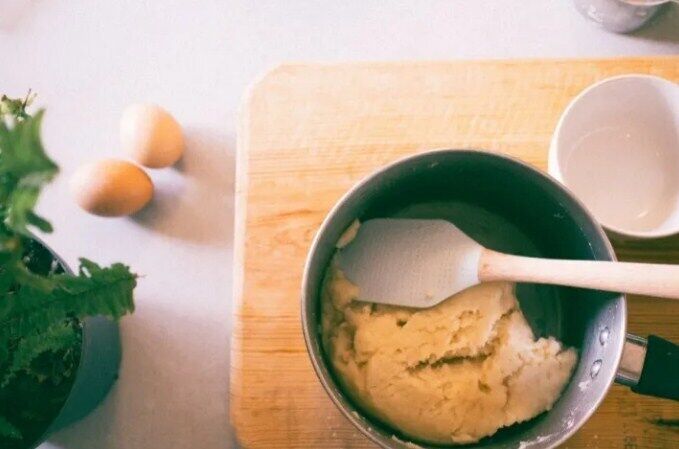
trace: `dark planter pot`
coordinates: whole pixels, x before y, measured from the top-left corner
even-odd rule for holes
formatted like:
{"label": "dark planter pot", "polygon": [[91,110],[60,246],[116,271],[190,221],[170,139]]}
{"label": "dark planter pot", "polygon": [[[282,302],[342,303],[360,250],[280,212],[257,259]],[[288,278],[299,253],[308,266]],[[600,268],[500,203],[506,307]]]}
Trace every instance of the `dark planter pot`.
{"label": "dark planter pot", "polygon": [[[42,435],[27,435],[26,448],[36,448],[53,433],[68,426],[89,414],[105,397],[117,378],[121,355],[121,348],[118,324],[104,317],[98,316],[82,320],[82,334],[81,351],[78,366],[70,391],[63,404],[50,423],[46,425]],[[56,263],[64,272],[73,273],[60,257],[39,240],[35,239],[30,245],[30,253],[31,263],[36,262],[41,267],[48,267]]]}
{"label": "dark planter pot", "polygon": [[98,316],[86,319],[82,324],[82,347],[80,361],[70,393],[61,410],[38,443],[39,444],[51,434],[70,425],[84,417],[96,408],[106,396],[117,378],[121,355],[121,349],[118,325],[114,322],[105,317]]}

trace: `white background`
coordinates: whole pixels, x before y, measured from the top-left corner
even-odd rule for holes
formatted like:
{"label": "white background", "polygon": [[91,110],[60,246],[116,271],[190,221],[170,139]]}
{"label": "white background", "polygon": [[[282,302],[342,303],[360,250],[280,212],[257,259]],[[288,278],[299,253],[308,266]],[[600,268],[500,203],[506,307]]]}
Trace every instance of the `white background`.
{"label": "white background", "polygon": [[[610,56],[652,54],[679,54],[679,13],[674,9],[634,37],[606,33],[580,17],[569,0],[409,0],[277,0],[157,0],[0,0],[0,92],[20,96],[30,87],[39,94],[38,103],[48,109],[43,128],[47,150],[62,166],[62,174],[43,197],[40,208],[52,221],[57,231],[46,239],[72,265],[82,255],[104,263],[124,261],[140,274],[136,314],[122,321],[124,352],[121,378],[104,404],[85,420],[53,437],[42,449],[212,449],[236,446],[228,421],[228,392],[232,254],[233,191],[236,117],[240,96],[251,79],[284,60],[362,60]],[[184,126],[188,144],[186,156],[177,168],[152,172],[158,193],[152,206],[134,218],[102,219],[86,215],[75,207],[68,194],[67,178],[80,163],[106,156],[118,156],[118,118],[125,104],[153,100],[170,110]]]}

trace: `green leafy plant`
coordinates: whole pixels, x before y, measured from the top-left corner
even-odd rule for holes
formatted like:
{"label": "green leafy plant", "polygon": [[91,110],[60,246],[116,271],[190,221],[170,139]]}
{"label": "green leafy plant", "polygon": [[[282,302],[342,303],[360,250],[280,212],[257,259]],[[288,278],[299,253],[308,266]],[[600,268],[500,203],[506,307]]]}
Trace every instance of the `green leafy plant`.
{"label": "green leafy plant", "polygon": [[[116,320],[134,310],[133,295],[137,277],[126,266],[120,263],[103,268],[89,260],[81,259],[78,274],[68,274],[52,259],[47,267],[41,267],[35,252],[35,243],[30,228],[50,233],[52,228],[49,222],[34,211],[41,190],[58,173],[58,167],[45,153],[40,136],[40,129],[44,110],[31,114],[27,111],[34,97],[29,93],[24,99],[0,98],[0,447],[19,447],[20,441],[38,437],[29,433],[43,432],[68,394],[79,360],[81,337],[80,321],[87,317],[103,315]],[[35,398],[46,393],[49,397],[36,403]]]}

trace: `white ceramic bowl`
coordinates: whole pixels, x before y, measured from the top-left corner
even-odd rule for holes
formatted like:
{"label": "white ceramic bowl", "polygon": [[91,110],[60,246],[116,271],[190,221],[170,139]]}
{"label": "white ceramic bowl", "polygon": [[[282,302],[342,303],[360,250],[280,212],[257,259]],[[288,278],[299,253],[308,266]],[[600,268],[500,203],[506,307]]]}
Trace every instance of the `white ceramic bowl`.
{"label": "white ceramic bowl", "polygon": [[655,238],[679,233],[679,85],[662,78],[645,75],[625,75],[606,79],[585,89],[567,107],[557,125],[549,150],[549,173],[564,184],[580,198],[604,227],[618,235],[635,238]]}

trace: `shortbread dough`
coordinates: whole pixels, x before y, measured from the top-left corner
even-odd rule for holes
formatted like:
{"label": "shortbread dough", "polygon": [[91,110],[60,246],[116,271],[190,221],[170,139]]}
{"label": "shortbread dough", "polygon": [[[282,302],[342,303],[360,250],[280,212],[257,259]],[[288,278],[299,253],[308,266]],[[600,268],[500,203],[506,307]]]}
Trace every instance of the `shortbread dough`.
{"label": "shortbread dough", "polygon": [[358,291],[333,263],[326,276],[322,301],[322,340],[331,364],[346,392],[363,410],[395,428],[403,435],[419,441],[438,443],[470,443],[492,434],[502,427],[530,419],[551,408],[568,382],[577,360],[576,351],[564,348],[555,338],[535,338],[518,305],[512,283],[487,283],[470,288],[429,309],[419,310],[356,301]]}

